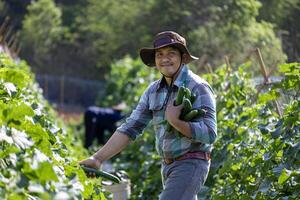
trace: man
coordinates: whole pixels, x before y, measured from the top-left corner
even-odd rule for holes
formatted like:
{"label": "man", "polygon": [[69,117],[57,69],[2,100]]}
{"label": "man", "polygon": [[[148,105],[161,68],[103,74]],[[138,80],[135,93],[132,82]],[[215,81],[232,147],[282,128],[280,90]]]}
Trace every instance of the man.
{"label": "man", "polygon": [[108,132],[113,133],[115,131],[116,127],[116,122],[117,122],[123,118],[122,112],[126,107],[125,103],[121,103],[117,105],[116,105],[111,108],[104,108],[95,106],[91,106],[87,108],[84,114],[85,136],[85,148],[89,148],[92,144],[94,139],[98,138],[98,143],[102,145],[106,144],[105,143],[105,131],[110,131]]}
{"label": "man", "polygon": [[[79,163],[95,168],[99,168],[102,162],[110,158],[125,148],[131,140],[135,139],[137,135],[141,134],[143,130],[152,118],[156,136],[156,147],[159,154],[162,158],[162,170],[163,190],[159,198],[162,200],[175,200],[180,199],[184,200],[197,199],[197,194],[206,180],[210,165],[210,153],[217,134],[216,119],[216,108],[215,101],[212,89],[205,81],[188,69],[187,64],[192,61],[198,59],[190,54],[187,48],[185,39],[177,33],[172,31],[165,31],[156,35],[153,44],[153,48],[144,48],[140,50],[140,55],[143,62],[150,67],[156,67],[162,75],[161,79],[150,84],[142,96],[136,108],[128,118],[125,123],[120,126],[106,144],[91,157]],[[174,106],[173,102],[180,86],[188,87],[197,97],[193,104],[193,108],[205,108],[207,111],[205,116],[199,117],[191,122],[187,122],[180,119],[182,105]],[[165,123],[160,123],[165,119],[174,127],[173,131],[167,131]],[[180,137],[175,133],[174,129],[180,132]]]}

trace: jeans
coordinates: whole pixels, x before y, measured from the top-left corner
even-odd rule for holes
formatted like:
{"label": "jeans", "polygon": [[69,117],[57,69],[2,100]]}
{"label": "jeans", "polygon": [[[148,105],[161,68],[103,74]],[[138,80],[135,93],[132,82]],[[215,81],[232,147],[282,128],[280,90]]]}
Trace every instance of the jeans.
{"label": "jeans", "polygon": [[203,186],[206,180],[209,170],[210,165],[210,161],[199,159],[188,159],[184,160],[176,161],[166,166],[163,162],[161,172],[162,174],[163,190],[159,197],[160,200],[197,200],[197,194],[200,190],[201,186]]}

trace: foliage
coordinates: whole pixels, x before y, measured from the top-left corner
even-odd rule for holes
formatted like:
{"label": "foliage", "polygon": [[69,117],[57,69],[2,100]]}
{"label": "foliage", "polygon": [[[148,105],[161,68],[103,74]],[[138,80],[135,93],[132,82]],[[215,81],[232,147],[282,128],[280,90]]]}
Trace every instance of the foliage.
{"label": "foliage", "polygon": [[[207,76],[217,93],[218,111],[218,132],[220,135],[213,152],[213,162],[206,190],[208,199],[225,199],[228,197],[235,199],[276,199],[280,198],[297,199],[299,196],[299,179],[300,181],[299,162],[300,138],[299,131],[300,125],[299,104],[299,64],[286,64],[281,66],[281,71],[285,73],[285,77],[280,83],[274,84],[273,88],[268,88],[266,93],[255,95],[254,87],[251,89],[249,81],[249,74],[244,72],[245,66],[240,66],[239,71],[226,76],[226,70],[225,66],[219,69],[216,74]],[[277,99],[283,92],[293,94],[285,108],[284,114],[281,118],[275,111],[273,101]]]}
{"label": "foliage", "polygon": [[262,6],[259,12],[259,19],[271,22],[278,25],[279,26],[281,26],[284,21],[291,16],[291,12],[298,6],[299,6],[299,1],[297,0],[278,0],[275,2],[271,0],[260,0]]}
{"label": "foliage", "polygon": [[[255,57],[253,53],[256,48],[260,48],[263,55],[266,55],[265,59],[266,65],[272,67],[284,62],[286,58],[282,50],[280,41],[274,33],[272,24],[264,22],[257,22],[256,19],[260,5],[258,1],[222,1],[222,3],[218,3],[218,7],[212,8],[214,11],[216,8],[215,14],[210,20],[206,20],[203,25],[196,27],[190,32],[188,34],[192,41],[200,41],[191,46],[192,52],[198,52],[198,55],[202,55],[202,62],[209,64],[213,66],[217,66],[224,62],[224,56],[227,55],[232,66],[236,66],[249,60],[250,57],[253,62]],[[198,69],[199,72],[204,70]]]}
{"label": "foliage", "polygon": [[[57,120],[57,116],[42,96],[41,90],[34,81],[34,77],[26,63],[22,61],[18,63],[9,59],[5,54],[0,54],[0,146],[1,150],[0,157],[0,199],[80,199],[85,198],[104,199],[103,194],[98,190],[102,187],[95,181],[89,181],[79,166],[76,158],[86,156],[87,152],[82,151],[82,144],[79,150],[79,143],[75,141],[76,137],[65,131],[61,122]],[[95,192],[94,187],[100,188]]]}
{"label": "foliage", "polygon": [[300,39],[299,33],[300,29],[300,25],[297,22],[300,16],[300,2],[297,0],[277,0],[276,2],[271,0],[261,0],[262,6],[260,13],[258,17],[258,21],[264,21],[271,22],[275,27],[276,34],[281,38],[284,51],[288,56],[288,62],[299,62],[300,49],[299,45],[295,45]]}
{"label": "foliage", "polygon": [[[108,1],[98,1],[90,0],[86,9],[89,10],[83,16],[78,18],[78,26],[81,33],[85,35],[85,39],[92,41],[92,46],[99,54],[100,66],[122,57],[127,53],[136,58],[136,50],[144,46],[150,46],[153,37],[157,32],[165,30],[176,30],[187,38],[188,44],[192,52],[197,56],[204,56],[202,61],[203,63],[197,63],[202,67],[204,63],[209,63],[213,66],[220,65],[223,61],[224,54],[230,56],[231,64],[238,64],[243,63],[254,49],[258,47],[262,49],[264,55],[269,55],[266,60],[266,64],[272,66],[284,62],[285,58],[281,48],[280,40],[275,36],[272,25],[265,22],[257,22],[256,19],[259,13],[259,9],[261,5],[257,0],[245,1],[247,0],[221,1],[205,1],[201,2],[193,1],[185,1],[184,3],[158,0],[154,1],[147,1],[142,3],[135,1],[125,4],[121,4],[122,0],[112,2]],[[123,30],[131,30],[124,35],[120,34]],[[201,67],[197,71],[204,71]]]}
{"label": "foliage", "polygon": [[[200,62],[196,63],[197,71],[202,73],[205,65],[217,66],[224,62],[224,56],[228,55],[233,66],[245,62],[249,54],[257,47],[261,48],[263,55],[267,55],[266,64],[271,67],[283,62],[286,58],[282,52],[282,45],[284,51],[288,56],[289,61],[296,61],[299,57],[298,33],[299,27],[297,20],[299,16],[299,1],[295,0],[282,1],[258,0],[229,0],[223,1],[215,0],[211,1],[205,0],[200,1],[188,0],[184,2],[177,1],[155,0],[138,1],[134,0],[128,1],[118,0],[114,1],[104,0],[100,1],[92,0],[87,1],[81,0],[70,1],[66,0],[55,1],[47,0],[48,4],[44,8],[50,13],[42,16],[43,10],[39,5],[37,12],[33,13],[28,9],[27,15],[25,9],[27,5],[32,8],[34,4],[42,4],[41,1],[35,1],[25,0],[21,1],[3,0],[4,13],[0,13],[0,23],[6,15],[11,15],[13,30],[18,31],[23,22],[23,29],[21,39],[22,44],[21,56],[27,60],[33,67],[34,71],[41,73],[62,74],[94,79],[103,79],[105,74],[109,73],[109,68],[113,62],[122,58],[127,54],[134,58],[138,57],[137,50],[142,47],[151,45],[153,35],[162,30],[176,30],[187,38],[189,47],[192,53],[203,58]],[[55,17],[49,19],[56,23],[51,25],[48,20],[40,20],[33,25],[29,24],[30,29],[24,27],[26,21],[33,21],[39,17],[47,18],[51,15]],[[54,41],[49,45],[45,45],[49,40]],[[38,48],[45,49],[42,51],[34,50]],[[42,31],[47,38],[41,36]],[[55,34],[52,30],[59,30]]]}
{"label": "foliage", "polygon": [[49,60],[49,54],[52,49],[54,49],[58,42],[62,39],[64,29],[61,25],[61,11],[55,4],[52,0],[39,0],[39,1],[32,3],[28,6],[28,11],[23,22],[23,26],[22,35],[24,43],[24,48],[28,51],[23,51],[34,56],[32,58],[38,66],[42,67],[45,61]]}
{"label": "foliage", "polygon": [[125,56],[124,58],[112,64],[110,73],[106,77],[106,85],[105,94],[101,97],[99,97],[98,104],[102,106],[106,106],[109,107],[118,103],[122,102],[122,101],[132,108],[137,105],[138,100],[144,91],[148,86],[149,83],[157,79],[159,76],[155,68],[151,68],[146,66],[142,63],[140,59],[135,60],[128,56]]}

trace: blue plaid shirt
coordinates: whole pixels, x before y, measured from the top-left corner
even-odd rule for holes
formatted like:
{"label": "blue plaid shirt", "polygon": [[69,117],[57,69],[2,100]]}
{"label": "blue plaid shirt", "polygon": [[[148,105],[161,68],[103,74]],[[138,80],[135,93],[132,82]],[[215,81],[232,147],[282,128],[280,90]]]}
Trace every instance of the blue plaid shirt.
{"label": "blue plaid shirt", "polygon": [[180,156],[190,151],[200,151],[211,152],[212,148],[212,144],[216,139],[217,134],[216,111],[216,104],[213,90],[208,83],[190,70],[184,65],[178,76],[174,82],[170,95],[168,99],[169,102],[174,100],[177,94],[179,87],[182,86],[188,87],[197,97],[192,107],[196,109],[202,108],[206,109],[207,113],[204,117],[200,117],[189,122],[192,132],[192,138],[188,138],[182,135],[175,134],[175,131],[167,132],[166,129],[166,123],[162,123],[164,120],[165,106],[166,108],[165,102],[168,92],[168,86],[163,78],[150,84],[141,97],[139,102],[136,108],[121,126],[116,130],[119,132],[127,135],[134,140],[137,136],[143,132],[143,130],[152,119],[156,138],[156,149],[161,157],[171,159]]}

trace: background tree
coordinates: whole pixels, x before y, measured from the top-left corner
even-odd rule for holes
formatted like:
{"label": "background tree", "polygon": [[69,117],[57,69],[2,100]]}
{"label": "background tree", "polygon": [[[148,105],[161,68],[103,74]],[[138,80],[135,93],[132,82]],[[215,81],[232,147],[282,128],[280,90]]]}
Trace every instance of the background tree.
{"label": "background tree", "polygon": [[288,56],[288,61],[291,62],[300,61],[300,46],[298,41],[300,41],[300,26],[298,22],[300,15],[300,1],[296,0],[285,0],[287,1],[281,0],[277,1],[265,0],[261,0],[262,6],[259,13],[258,20],[260,21],[264,20],[272,23],[275,27],[275,31],[282,41],[282,44],[284,51]]}
{"label": "background tree", "polygon": [[38,70],[39,69],[47,66],[47,63],[51,62],[52,57],[50,53],[56,46],[58,42],[63,36],[63,28],[61,25],[61,11],[55,4],[52,0],[40,0],[34,3],[33,3],[28,6],[28,13],[24,18],[22,34],[23,40],[23,54],[27,57],[32,59],[28,61],[33,62],[37,66],[39,66]]}

